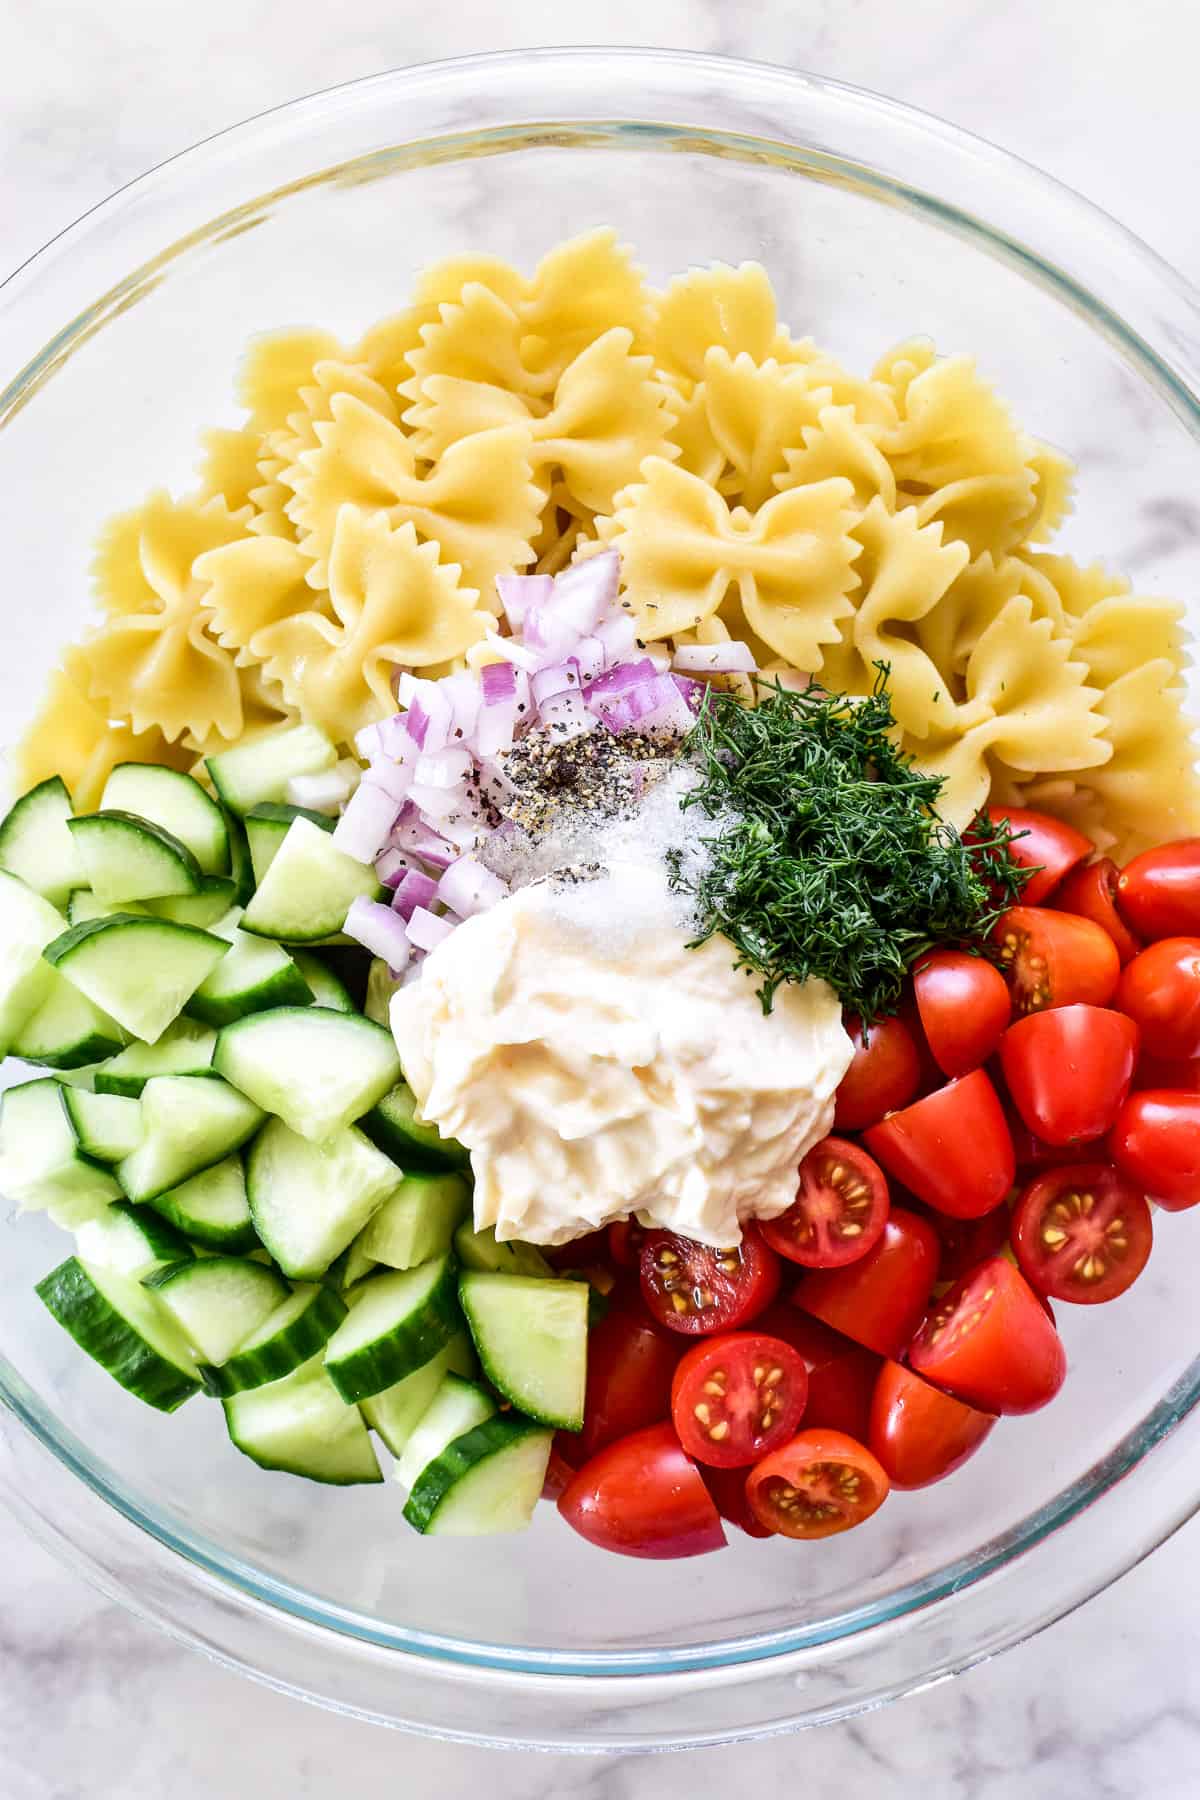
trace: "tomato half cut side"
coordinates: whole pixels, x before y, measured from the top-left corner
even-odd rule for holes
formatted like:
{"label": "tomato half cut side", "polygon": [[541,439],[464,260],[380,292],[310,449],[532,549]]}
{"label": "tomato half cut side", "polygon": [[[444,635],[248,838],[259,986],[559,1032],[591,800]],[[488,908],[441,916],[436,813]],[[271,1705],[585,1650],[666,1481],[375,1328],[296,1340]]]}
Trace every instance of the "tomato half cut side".
{"label": "tomato half cut side", "polygon": [[982,1411],[997,1414],[1021,1414],[1039,1409],[1052,1399],[1065,1380],[1066,1358],[1058,1333],[1039,1298],[1020,1272],[1003,1256],[995,1256],[978,1265],[937,1301],[909,1347],[909,1364],[919,1375]]}
{"label": "tomato half cut side", "polygon": [[1014,1152],[1003,1108],[986,1072],[977,1070],[950,1082],[869,1129],[864,1135],[867,1145],[887,1171],[927,1205],[961,1219],[982,1216],[1000,1203],[1011,1189],[1015,1168]]}
{"label": "tomato half cut side", "polygon": [[1114,1004],[1138,1024],[1143,1049],[1162,1058],[1187,1060],[1200,1055],[1200,937],[1173,937],[1156,941],[1132,960],[1123,971]]}
{"label": "tomato half cut side", "polygon": [[983,1412],[935,1388],[911,1370],[891,1359],[883,1363],[873,1395],[868,1442],[894,1488],[905,1490],[921,1489],[955,1472],[976,1451],[997,1423],[996,1415]]}
{"label": "tomato half cut side", "polygon": [[560,1453],[577,1468],[607,1444],[638,1429],[664,1420],[670,1413],[672,1383],[683,1347],[679,1335],[665,1330],[646,1314],[634,1297],[633,1304],[619,1302],[588,1332],[587,1371],[583,1428],[577,1433],[559,1433]]}
{"label": "tomato half cut side", "polygon": [[867,1252],[882,1235],[890,1204],[887,1180],[876,1162],[858,1145],[838,1137],[828,1137],[816,1145],[800,1163],[798,1197],[788,1211],[760,1225],[766,1242],[784,1258],[808,1268],[830,1268],[853,1262]]}
{"label": "tomato half cut side", "polygon": [[646,1233],[640,1256],[640,1280],[643,1297],[653,1317],[672,1330],[687,1335],[701,1335],[733,1329],[750,1321],[777,1295],[781,1277],[780,1260],[753,1223],[745,1226],[741,1244],[718,1250],[670,1232],[655,1230]]}
{"label": "tomato half cut side", "polygon": [[890,1491],[887,1474],[873,1454],[863,1445],[842,1432],[812,1429],[800,1432],[792,1441],[757,1464],[748,1478],[746,1492],[751,1507],[762,1524],[774,1533],[796,1539],[819,1539],[838,1534],[864,1522],[876,1512]]}
{"label": "tomato half cut side", "polygon": [[847,1015],[843,1025],[854,1047],[854,1058],[836,1093],[834,1124],[837,1132],[857,1131],[883,1117],[890,1110],[906,1105],[919,1088],[921,1069],[919,1050],[907,1025],[898,1017],[876,1019],[866,1034],[858,1015]]}
{"label": "tomato half cut side", "polygon": [[1139,1038],[1137,1025],[1121,1013],[1085,1004],[1030,1015],[1008,1028],[1000,1047],[1001,1068],[1013,1103],[1029,1130],[1049,1145],[1066,1146],[1091,1142],[1101,1137],[1113,1123],[1129,1091],[1137,1061]]}
{"label": "tomato half cut side", "polygon": [[776,1302],[754,1321],[758,1330],[783,1339],[802,1357],[808,1376],[807,1402],[802,1420],[806,1427],[825,1427],[841,1430],[862,1441],[866,1441],[870,1404],[881,1360],[880,1355],[790,1303]]}
{"label": "tomato half cut side", "polygon": [[1105,930],[1114,943],[1123,966],[1135,956],[1141,947],[1140,941],[1129,928],[1116,905],[1120,870],[1110,858],[1100,858],[1095,861],[1075,868],[1055,892],[1055,909],[1090,919]]}
{"label": "tomato half cut side", "polygon": [[1107,1139],[1109,1152],[1118,1168],[1132,1183],[1166,1210],[1179,1211],[1200,1203],[1200,1092],[1156,1089],[1131,1094],[1119,1112]]}
{"label": "tomato half cut side", "polygon": [[1145,1266],[1151,1252],[1153,1232],[1150,1209],[1143,1194],[1105,1161],[1067,1165],[1044,1174],[1023,1190],[1013,1214],[1011,1242],[1022,1272],[1038,1291],[1059,1300],[1095,1305],[1116,1298],[1130,1287]]}
{"label": "tomato half cut side", "polygon": [[728,1468],[750,1465],[789,1439],[797,1429],[807,1401],[808,1375],[802,1358],[786,1341],[758,1333],[746,1332],[706,1339],[686,1352],[675,1371],[670,1405],[677,1434],[684,1449],[700,1463]]}
{"label": "tomato half cut side", "polygon": [[903,1208],[893,1208],[879,1242],[862,1259],[838,1269],[812,1271],[802,1279],[792,1301],[833,1329],[884,1356],[898,1355],[922,1319],[938,1270],[940,1248],[936,1232],[926,1220]]}
{"label": "tomato half cut side", "polygon": [[1079,1003],[1104,1006],[1112,999],[1120,976],[1120,962],[1115,943],[1099,925],[1080,915],[1019,905],[1004,912],[993,927],[992,938],[998,950],[1001,967],[1009,982],[1016,1017],[1042,1010]]}
{"label": "tomato half cut side", "polygon": [[925,1036],[940,1069],[950,1077],[961,1076],[982,1065],[993,1052],[1011,1018],[1012,1005],[1007,983],[997,968],[985,959],[954,950],[937,950],[922,958],[913,972],[913,988]]}
{"label": "tomato half cut side", "polygon": [[1144,852],[1130,860],[1117,879],[1117,904],[1127,923],[1145,940],[1184,935],[1200,935],[1200,836],[1173,841]]}
{"label": "tomato half cut side", "polygon": [[1014,862],[1035,871],[1022,888],[1022,902],[1029,906],[1038,906],[1050,895],[1069,872],[1094,852],[1095,845],[1085,835],[1057,818],[1029,809],[990,806],[983,810],[991,822],[1007,819],[1013,834],[1009,847]]}
{"label": "tomato half cut side", "polygon": [[682,1449],[670,1422],[640,1430],[605,1447],[578,1471],[557,1502],[560,1514],[580,1535],[601,1549],[645,1559],[671,1559],[695,1556],[725,1547],[726,1540],[718,1512],[693,1460]]}

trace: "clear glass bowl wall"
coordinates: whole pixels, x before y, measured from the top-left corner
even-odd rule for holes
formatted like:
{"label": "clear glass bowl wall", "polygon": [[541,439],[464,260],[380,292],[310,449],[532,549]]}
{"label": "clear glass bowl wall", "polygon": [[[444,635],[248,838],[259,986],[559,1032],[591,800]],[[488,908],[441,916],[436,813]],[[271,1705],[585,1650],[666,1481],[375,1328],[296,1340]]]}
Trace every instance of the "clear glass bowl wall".
{"label": "clear glass bowl wall", "polygon": [[[758,258],[772,273],[784,318],[862,371],[897,338],[929,333],[943,350],[971,349],[1027,428],[1070,451],[1082,473],[1063,548],[1128,570],[1138,587],[1194,598],[1199,570],[1195,504],[1200,468],[1190,362],[1197,336],[1192,296],[1151,254],[1074,197],[963,135],[865,96],[773,71],[676,56],[602,52],[497,58],[386,77],[290,107],[204,145],[111,201],[44,252],[0,297],[0,508],[4,521],[6,603],[0,610],[0,732],[6,745],[18,734],[58,648],[87,618],[90,546],[99,523],[155,486],[187,488],[202,426],[236,423],[231,377],[247,336],[268,327],[318,321],[352,340],[369,321],[400,306],[422,265],[470,247],[530,265],[557,240],[593,224],[614,223],[658,284],[690,264]],[[406,1531],[394,1489],[327,1490],[259,1471],[226,1443],[220,1408],[201,1400],[164,1419],[125,1396],[58,1331],[35,1299],[32,1284],[67,1251],[66,1240],[38,1219],[2,1228],[3,1484],[14,1507],[96,1579],[160,1623],[280,1685],[395,1723],[488,1739],[601,1747],[693,1742],[834,1716],[955,1669],[1034,1629],[1131,1563],[1196,1505],[1194,1321],[1200,1218],[1158,1216],[1159,1249],[1138,1286],[1113,1309],[1059,1309],[1073,1370],[1064,1396],[1044,1414],[1002,1426],[965,1471],[927,1494],[896,1496],[866,1530],[819,1545],[734,1541],[723,1555],[687,1566],[603,1558],[567,1531],[548,1507],[521,1540],[429,1543]]]}

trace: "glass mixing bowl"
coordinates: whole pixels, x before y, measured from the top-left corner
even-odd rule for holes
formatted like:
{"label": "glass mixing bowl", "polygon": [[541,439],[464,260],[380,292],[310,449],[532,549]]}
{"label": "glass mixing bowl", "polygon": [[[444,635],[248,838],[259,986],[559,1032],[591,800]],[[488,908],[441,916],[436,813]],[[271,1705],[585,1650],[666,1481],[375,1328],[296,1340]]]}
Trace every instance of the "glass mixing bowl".
{"label": "glass mixing bowl", "polygon": [[[421,265],[469,247],[529,265],[558,239],[596,223],[614,223],[659,281],[688,264],[757,257],[772,271],[785,319],[863,369],[891,342],[917,331],[976,354],[1027,428],[1067,448],[1081,464],[1080,497],[1060,540],[1069,551],[1128,569],[1137,585],[1184,595],[1200,624],[1200,316],[1195,295],[1146,248],[1081,199],[970,136],[871,95],[765,67],[665,52],[523,52],[392,73],[296,103],[215,138],[130,186],[52,242],[0,294],[0,476],[7,603],[0,611],[0,735],[11,744],[60,645],[86,616],[90,544],[99,522],[155,485],[187,487],[199,427],[235,421],[230,376],[245,338],[263,327],[318,320],[349,337],[401,303]],[[0,1486],[33,1531],[148,1620],[277,1686],[379,1721],[491,1743],[613,1749],[706,1743],[836,1718],[938,1680],[1036,1631],[1124,1572],[1194,1511],[1200,1496],[1200,1362],[1194,1360],[1200,1220],[1159,1215],[1159,1249],[1139,1284],[1114,1308],[1060,1308],[1073,1373],[1061,1399],[1041,1415],[1003,1425],[964,1472],[929,1493],[895,1496],[867,1529],[812,1545],[734,1540],[721,1556],[675,1566],[604,1557],[566,1530],[549,1507],[521,1539],[426,1542],[406,1530],[394,1488],[335,1491],[260,1472],[226,1443],[220,1410],[200,1400],[168,1419],[128,1398],[57,1329],[35,1299],[32,1284],[65,1253],[63,1237],[37,1218],[4,1230],[0,1318]]]}

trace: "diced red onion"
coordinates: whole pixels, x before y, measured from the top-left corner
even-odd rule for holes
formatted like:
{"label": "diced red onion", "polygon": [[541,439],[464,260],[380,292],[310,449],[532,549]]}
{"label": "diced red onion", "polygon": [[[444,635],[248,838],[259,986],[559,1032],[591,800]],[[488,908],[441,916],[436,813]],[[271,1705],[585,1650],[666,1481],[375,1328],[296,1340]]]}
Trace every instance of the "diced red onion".
{"label": "diced red onion", "polygon": [[634,621],[629,615],[623,613],[605,621],[596,628],[594,635],[603,646],[606,664],[610,667],[633,652],[637,644],[637,631]]}
{"label": "diced red onion", "polygon": [[515,699],[516,687],[515,673],[511,663],[502,662],[485,665],[480,672],[480,685],[484,706],[490,707],[511,699]]}
{"label": "diced red onion", "polygon": [[474,849],[487,832],[481,809],[475,805],[456,814],[438,821],[441,832],[460,852]]}
{"label": "diced red onion", "polygon": [[679,646],[674,653],[673,666],[676,670],[685,673],[755,673],[757,666],[753,652],[747,644],[737,640],[716,644]]}
{"label": "diced red onion", "polygon": [[399,808],[397,800],[373,781],[364,779],[349,800],[332,834],[334,846],[364,864],[372,864],[390,835]]}
{"label": "diced red onion", "polygon": [[674,674],[672,680],[677,690],[688,705],[693,715],[697,714],[705,703],[709,690],[704,683]]}
{"label": "diced red onion", "polygon": [[444,788],[461,787],[473,770],[473,758],[468,750],[458,747],[448,747],[438,752],[423,755],[418,759],[415,769],[415,782],[423,786]]}
{"label": "diced red onion", "polygon": [[543,724],[552,734],[556,741],[563,742],[587,733],[595,728],[597,721],[595,714],[590,711],[582,696],[577,691],[570,690],[549,696],[540,709],[540,717]]}
{"label": "diced red onion", "polygon": [[[478,757],[490,757],[510,748],[513,742],[517,718],[517,702],[515,690],[503,699],[484,703],[474,734],[474,746]],[[511,672],[511,666],[503,665]]]}
{"label": "diced red onion", "polygon": [[606,667],[604,644],[598,636],[588,636],[580,640],[574,652],[579,665],[581,684],[585,686],[596,680]]}
{"label": "diced red onion", "polygon": [[389,847],[376,859],[375,868],[377,877],[383,885],[393,889],[397,888],[411,867],[403,852]]}
{"label": "diced red onion", "polygon": [[580,666],[577,659],[571,656],[531,675],[530,685],[533,701],[540,711],[545,700],[557,694],[570,690],[578,690],[580,683]]}
{"label": "diced red onion", "polygon": [[393,684],[399,706],[405,709],[410,707],[419,687],[418,679],[408,671],[400,670],[394,678]]}
{"label": "diced red onion", "polygon": [[429,875],[411,868],[397,886],[393,898],[393,907],[406,920],[417,906],[427,907],[434,901],[437,885]]}
{"label": "diced red onion", "polygon": [[491,758],[481,756],[479,766],[479,779],[480,791],[499,811],[504,811],[516,795],[517,789],[500,764]]}
{"label": "diced red onion", "polygon": [[444,873],[438,883],[436,897],[461,918],[471,917],[490,908],[509,893],[507,884],[473,857],[468,855],[461,858]]}
{"label": "diced red onion", "polygon": [[414,783],[409,791],[409,797],[418,810],[436,827],[439,822],[462,813],[466,803],[466,788],[461,783],[451,788]]}
{"label": "diced red onion", "polygon": [[503,575],[496,577],[497,593],[510,627],[515,632],[521,630],[527,610],[532,605],[546,604],[554,592],[554,578],[550,576]]}
{"label": "diced red onion", "polygon": [[413,785],[415,764],[399,764],[382,759],[371,764],[365,776],[363,785],[372,785],[384,791],[394,801],[394,812],[398,812]]}
{"label": "diced red onion", "polygon": [[416,690],[411,704],[404,718],[409,734],[420,750],[431,753],[444,748],[449,740],[453,722],[451,702],[441,683],[422,679],[415,684]]}
{"label": "diced red onion", "polygon": [[362,729],[355,734],[354,742],[357,753],[363,760],[368,762],[382,752],[381,723],[374,723]]}
{"label": "diced red onion", "polygon": [[647,645],[645,653],[647,659],[651,661],[656,671],[661,674],[667,674],[671,667],[671,653],[666,646],[656,643]]}
{"label": "diced red onion", "polygon": [[373,954],[386,962],[394,972],[402,971],[410,959],[411,947],[404,921],[391,907],[360,897],[351,904],[344,926],[345,932]]}
{"label": "diced red onion", "polygon": [[450,701],[452,718],[449,741],[452,745],[472,742],[482,703],[479,682],[473,673],[464,671],[445,678],[438,684]]}
{"label": "diced red onion", "polygon": [[422,906],[417,906],[413,911],[407,925],[407,940],[415,947],[427,952],[431,951],[454,931],[454,921],[435,915]]}
{"label": "diced red onion", "polygon": [[553,612],[556,619],[570,623],[577,637],[590,636],[616,603],[619,583],[619,559],[616,551],[608,550],[569,566],[559,573],[554,583]]}
{"label": "diced red onion", "polygon": [[456,859],[456,848],[417,815],[415,808],[408,808],[391,831],[389,845],[418,858],[432,866],[443,869]]}
{"label": "diced red onion", "polygon": [[694,723],[694,715],[670,676],[656,676],[627,686],[623,691],[602,693],[589,701],[592,710],[616,736],[631,731],[670,735],[687,733]]}
{"label": "diced red onion", "polygon": [[412,761],[420,752],[409,730],[406,715],[397,714],[380,722],[378,727],[380,751],[385,758],[396,761]]}
{"label": "diced red onion", "polygon": [[351,765],[354,769],[354,778],[350,779],[343,764],[339,764],[334,769],[289,778],[286,787],[286,798],[290,804],[312,810],[333,814],[345,803],[358,784],[359,772],[357,765]]}
{"label": "diced red onion", "polygon": [[588,690],[586,697],[590,706],[596,699],[626,691],[631,688],[641,686],[657,678],[657,673],[652,662],[647,657],[634,661],[618,663],[597,679]]}
{"label": "diced red onion", "polygon": [[531,672],[541,667],[545,659],[544,653],[537,647],[525,641],[519,641],[513,638],[505,638],[490,630],[485,637],[485,642],[496,654],[519,669]]}

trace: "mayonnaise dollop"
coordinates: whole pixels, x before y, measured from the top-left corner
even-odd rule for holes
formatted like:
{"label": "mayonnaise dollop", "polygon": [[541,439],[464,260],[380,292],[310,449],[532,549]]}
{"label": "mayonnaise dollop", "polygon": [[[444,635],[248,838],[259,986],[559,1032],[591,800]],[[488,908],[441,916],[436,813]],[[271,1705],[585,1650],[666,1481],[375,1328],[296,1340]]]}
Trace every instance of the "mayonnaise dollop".
{"label": "mayonnaise dollop", "polygon": [[741,1220],[778,1216],[795,1200],[797,1164],[832,1125],[835,1091],[853,1057],[837,996],[822,980],[782,986],[769,1016],[762,1013],[755,976],[734,969],[732,947],[719,937],[693,950],[662,869],[616,863],[600,881],[530,885],[457,928],[424,962],[420,979],[394,995],[390,1017],[402,1064],[423,1116],[472,1152],[476,1228],[494,1225],[497,1237],[555,1245],[629,1215],[717,1247],[739,1242]]}

